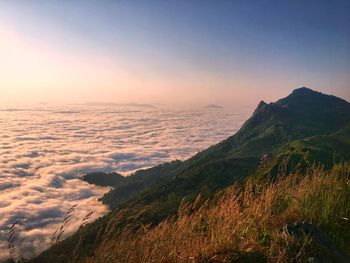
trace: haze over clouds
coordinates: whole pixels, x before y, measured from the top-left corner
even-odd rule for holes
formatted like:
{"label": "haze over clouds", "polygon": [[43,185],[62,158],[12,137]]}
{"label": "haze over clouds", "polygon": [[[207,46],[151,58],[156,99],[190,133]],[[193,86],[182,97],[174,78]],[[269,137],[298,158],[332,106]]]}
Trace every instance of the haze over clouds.
{"label": "haze over clouds", "polygon": [[10,225],[17,221],[19,222],[20,236],[17,240],[26,257],[43,249],[48,243],[54,230],[58,227],[67,210],[74,204],[78,205],[68,232],[74,230],[87,212],[94,211],[94,218],[103,215],[108,209],[96,200],[109,189],[94,187],[78,179],[81,173],[96,171],[116,171],[127,174],[138,169],[153,166],[170,160],[187,158],[198,151],[233,134],[246,118],[248,114],[247,110],[229,112],[222,109],[207,109],[187,111],[165,110],[145,105],[138,106],[106,106],[99,104],[94,106],[75,105],[77,106],[21,108],[8,107],[0,109],[0,196],[0,256],[7,256],[6,239]]}

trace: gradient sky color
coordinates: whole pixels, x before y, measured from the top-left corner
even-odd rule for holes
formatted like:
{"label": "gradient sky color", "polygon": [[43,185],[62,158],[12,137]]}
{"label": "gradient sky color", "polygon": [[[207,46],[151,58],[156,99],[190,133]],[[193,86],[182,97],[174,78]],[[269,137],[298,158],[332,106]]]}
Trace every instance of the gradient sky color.
{"label": "gradient sky color", "polygon": [[343,0],[328,1],[324,0],[256,1],[102,1],[26,1],[6,0],[0,2],[0,102],[14,101],[25,102],[137,102],[141,103],[200,104],[213,103],[227,105],[254,105],[261,99],[271,101],[286,95],[295,88],[305,86],[350,100],[350,1]]}

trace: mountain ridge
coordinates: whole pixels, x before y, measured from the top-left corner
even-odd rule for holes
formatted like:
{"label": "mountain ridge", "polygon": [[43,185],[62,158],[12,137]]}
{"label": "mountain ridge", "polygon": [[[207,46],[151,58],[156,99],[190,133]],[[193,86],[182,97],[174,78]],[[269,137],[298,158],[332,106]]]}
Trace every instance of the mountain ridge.
{"label": "mountain ridge", "polygon": [[[223,162],[230,167],[230,160],[234,163],[237,158],[244,162],[246,157],[253,165],[249,166],[249,173],[258,167],[260,156],[268,153],[274,155],[283,148],[293,141],[312,136],[326,134],[333,132],[339,128],[343,123],[350,122],[350,103],[334,96],[328,95],[303,87],[294,90],[286,97],[274,102],[268,104],[263,101],[260,102],[252,115],[235,134],[184,161],[178,161],[175,168],[168,165],[158,166],[150,169],[142,170],[143,175],[147,174],[150,170],[154,171],[162,167],[161,172],[163,176],[158,176],[158,180],[162,183],[177,174],[180,178],[184,177],[192,170],[198,170],[198,167],[207,167],[207,165],[199,164],[209,160],[212,164],[216,162]],[[315,126],[311,121],[312,130],[308,124],[306,133],[303,128],[301,131],[295,129],[293,123],[296,122],[300,127],[308,116],[306,117],[294,110],[299,104],[298,100],[302,100],[307,108],[310,104],[313,112],[320,112],[324,114],[323,110],[324,102],[332,109],[331,116],[327,116],[326,120],[316,118],[318,122]],[[118,196],[117,191],[125,192],[124,189],[118,188],[105,195],[102,200],[112,208],[116,208],[112,199]],[[320,127],[320,123],[325,121],[333,123],[332,129]],[[340,116],[339,121],[335,116],[339,107],[345,114]],[[138,189],[143,191],[154,184],[146,185]],[[139,192],[131,191],[130,199],[136,196]],[[199,178],[201,169],[196,173]],[[234,175],[241,178],[243,176],[236,174]],[[317,102],[312,105],[313,100]],[[130,178],[136,177],[132,174]],[[134,183],[132,188],[135,189]]]}
{"label": "mountain ridge", "polygon": [[[305,88],[295,89],[288,97],[268,104],[261,101],[252,115],[235,134],[186,160],[165,164],[141,171],[130,176],[127,184],[117,186],[101,199],[112,208],[112,212],[88,226],[86,230],[90,237],[83,247],[79,248],[79,254],[84,255],[89,247],[95,247],[101,241],[97,234],[98,229],[110,230],[117,233],[131,222],[129,218],[137,218],[134,225],[156,225],[163,220],[176,216],[179,207],[183,200],[194,201],[199,193],[204,199],[211,198],[233,184],[240,185],[244,183],[246,179],[260,173],[263,179],[276,174],[276,170],[284,160],[288,161],[287,165],[290,171],[297,168],[299,163],[303,162],[308,166],[312,162],[322,164],[326,160],[329,169],[338,162],[350,160],[350,156],[345,153],[350,146],[350,142],[345,138],[350,138],[350,103],[336,97],[324,94]],[[55,257],[57,250],[66,255],[70,254],[70,244],[79,238],[79,233],[61,243],[62,244],[44,253],[31,262],[66,262]],[[337,148],[341,156],[329,164],[329,158]],[[261,159],[262,155],[268,155],[267,166],[261,167]],[[149,181],[142,181],[142,176],[147,177]],[[135,188],[137,191],[128,191]],[[120,193],[126,193],[123,197]]]}

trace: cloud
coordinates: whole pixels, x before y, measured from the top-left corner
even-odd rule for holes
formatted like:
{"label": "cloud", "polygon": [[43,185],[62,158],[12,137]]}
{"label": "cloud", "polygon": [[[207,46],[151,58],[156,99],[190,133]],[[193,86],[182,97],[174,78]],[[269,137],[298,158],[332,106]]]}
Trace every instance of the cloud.
{"label": "cloud", "polygon": [[110,189],[90,185],[80,180],[81,174],[90,172],[101,171],[109,172],[116,171],[127,175],[141,168],[146,168],[175,159],[184,159],[232,134],[239,128],[248,113],[231,114],[223,110],[213,111],[178,111],[146,107],[131,108],[115,105],[72,105],[64,107],[40,108],[46,106],[42,104],[39,108],[17,107],[0,109],[0,259],[7,257],[7,247],[6,238],[11,225],[18,221],[19,236],[16,245],[21,256],[31,257],[47,247],[52,234],[59,225],[67,210],[73,205],[78,205],[67,230],[67,235],[76,230],[82,218],[90,211],[94,211],[94,218],[101,216],[107,212],[107,208],[97,200]]}

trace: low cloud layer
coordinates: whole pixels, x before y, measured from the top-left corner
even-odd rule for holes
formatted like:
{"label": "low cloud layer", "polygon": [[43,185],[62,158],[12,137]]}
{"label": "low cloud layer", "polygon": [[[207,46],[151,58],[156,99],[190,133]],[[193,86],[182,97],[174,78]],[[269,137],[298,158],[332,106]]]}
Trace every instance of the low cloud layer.
{"label": "low cloud layer", "polygon": [[246,111],[228,113],[223,110],[206,109],[198,111],[181,111],[113,105],[80,105],[76,106],[49,108],[0,108],[0,255],[0,259],[8,257],[7,244],[7,237],[9,229],[13,223],[18,222],[17,230],[19,237],[15,240],[18,256],[30,257],[47,247],[54,231],[60,224],[67,210],[77,203],[74,217],[68,227],[67,234],[75,230],[84,216],[90,211],[94,211],[94,219],[107,212],[107,208],[97,201],[108,189],[89,185],[79,180],[80,174],[95,171],[116,171],[126,175],[138,169],[149,167],[174,159],[185,159],[202,149],[231,135],[240,127],[247,116]]}

